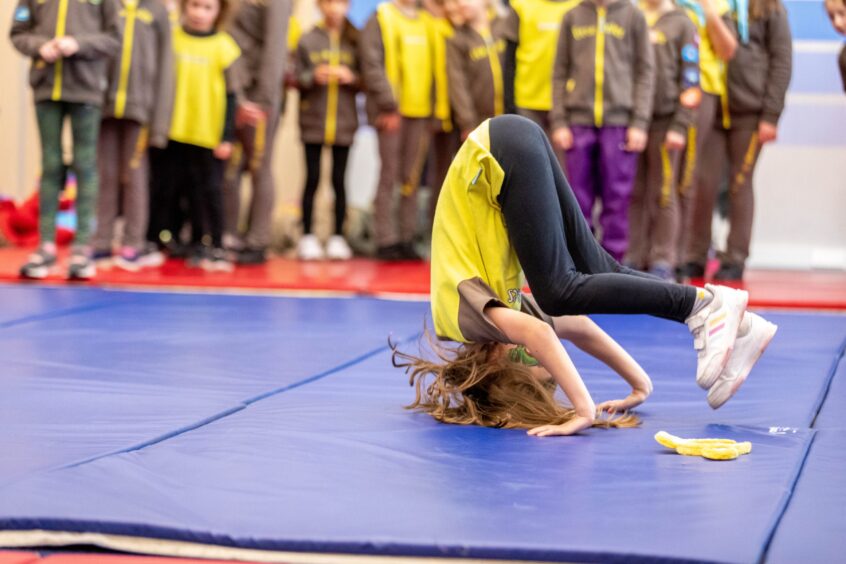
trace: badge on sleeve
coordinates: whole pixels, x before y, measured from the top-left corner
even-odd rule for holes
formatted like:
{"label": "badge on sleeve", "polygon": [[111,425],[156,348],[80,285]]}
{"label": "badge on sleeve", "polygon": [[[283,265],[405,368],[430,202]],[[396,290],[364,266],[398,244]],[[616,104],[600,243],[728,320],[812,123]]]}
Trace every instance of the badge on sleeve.
{"label": "badge on sleeve", "polygon": [[698,69],[694,68],[690,68],[684,71],[683,78],[686,86],[698,86],[700,78]]}
{"label": "badge on sleeve", "polygon": [[698,50],[695,46],[691,44],[686,44],[682,49],[682,58],[684,62],[691,63],[697,63],[699,59],[699,54]]}
{"label": "badge on sleeve", "polygon": [[14,21],[19,22],[26,22],[30,20],[30,11],[28,7],[24,6],[19,6],[16,10],[14,14]]}

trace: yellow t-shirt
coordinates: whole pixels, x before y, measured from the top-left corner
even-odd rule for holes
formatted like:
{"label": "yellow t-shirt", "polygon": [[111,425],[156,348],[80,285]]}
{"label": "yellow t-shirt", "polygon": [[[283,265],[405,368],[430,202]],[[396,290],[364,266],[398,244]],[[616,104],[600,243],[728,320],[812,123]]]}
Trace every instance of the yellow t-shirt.
{"label": "yellow t-shirt", "polygon": [[453,27],[446,18],[431,18],[430,20],[432,27],[433,46],[432,50],[435,87],[435,100],[434,117],[444,122],[445,127],[449,125],[450,115],[450,106],[448,88],[446,53],[446,41],[454,35]]}
{"label": "yellow t-shirt", "polygon": [[[686,10],[688,16],[697,28],[700,41],[699,49],[700,65],[700,86],[703,91],[718,96],[725,94],[726,90],[726,69],[725,62],[718,57],[708,35],[705,23],[701,21],[693,11]],[[731,10],[727,0],[718,0],[718,12],[721,18]]]}
{"label": "yellow t-shirt", "polygon": [[386,2],[379,5],[377,15],[381,30],[385,55],[386,73],[399,107],[399,113],[405,117],[418,118],[431,117],[432,110],[433,61],[430,16],[422,11],[418,11],[415,18],[407,16],[391,3]]}
{"label": "yellow t-shirt", "polygon": [[454,159],[440,193],[435,214],[432,239],[431,286],[431,303],[435,332],[439,337],[461,342],[502,339],[500,332],[483,316],[484,305],[493,301],[520,311],[523,299],[521,292],[524,282],[522,268],[510,243],[502,212],[497,199],[503,183],[505,173],[490,151],[489,119],[470,134]]}
{"label": "yellow t-shirt", "polygon": [[514,95],[516,106],[527,109],[549,111],[552,107],[552,75],[560,28],[564,15],[581,2],[581,0],[554,1],[550,0],[512,0],[511,6],[519,18],[519,39],[516,51]]}
{"label": "yellow t-shirt", "polygon": [[226,84],[224,73],[240,56],[240,49],[230,35],[220,32],[207,36],[194,36],[187,33],[180,26],[173,29],[173,44],[176,66],[176,83],[172,118],[169,138],[178,142],[213,149],[222,141],[226,109]]}

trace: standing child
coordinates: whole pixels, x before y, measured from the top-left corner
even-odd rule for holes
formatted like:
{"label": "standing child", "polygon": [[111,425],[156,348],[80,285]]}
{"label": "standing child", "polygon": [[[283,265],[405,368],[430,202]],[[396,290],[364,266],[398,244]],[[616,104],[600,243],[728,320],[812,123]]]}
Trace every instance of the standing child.
{"label": "standing child", "polygon": [[[348,155],[358,124],[356,98],[359,86],[358,33],[346,17],[349,6],[348,0],[317,0],[323,18],[316,27],[302,37],[297,50],[297,75],[301,94],[299,120],[305,151],[307,176],[302,199],[303,235],[298,244],[298,256],[305,261],[326,258],[336,260],[347,260],[353,256],[343,234],[346,205],[345,175]],[[321,155],[324,144],[332,148],[332,183],[335,194],[334,232],[327,242],[325,251],[312,231],[313,202],[319,184]]]}
{"label": "standing child", "polygon": [[652,119],[648,134],[647,148],[640,156],[629,210],[630,230],[630,245],[624,262],[637,269],[648,270],[652,274],[666,280],[675,280],[676,242],[678,227],[678,208],[676,184],[680,154],[686,142],[688,128],[692,122],[694,110],[701,96],[699,88],[698,41],[696,29],[685,13],[670,0],[645,0],[640,4],[648,23],[656,62],[656,82]]}
{"label": "standing child", "polygon": [[39,248],[20,269],[20,275],[25,278],[44,279],[57,264],[55,239],[59,194],[64,185],[65,170],[62,151],[62,131],[66,116],[70,118],[73,141],[73,166],[77,179],[77,228],[68,269],[68,279],[89,279],[96,273],[89,242],[98,190],[97,143],[103,100],[107,84],[109,60],[119,48],[118,6],[114,0],[104,0],[93,5],[69,0],[20,0],[15,10],[10,35],[13,44],[18,51],[31,58],[30,83],[33,89],[42,153],[42,174],[39,193]]}
{"label": "standing child", "polygon": [[551,115],[554,142],[560,150],[566,151],[567,171],[581,209],[589,224],[593,225],[593,208],[597,198],[602,202],[602,210],[599,220],[602,231],[602,246],[617,260],[621,260],[628,247],[628,208],[637,165],[637,155],[646,148],[648,123],[651,119],[655,76],[654,59],[647,23],[643,15],[629,0],[585,0],[564,17],[560,34],[553,75],[553,108]]}
{"label": "standing child", "polygon": [[[842,35],[846,35],[846,0],[825,0],[825,6],[830,19],[835,30]],[[844,45],[840,52],[838,60],[838,64],[844,89],[846,92],[846,45]]]}
{"label": "standing child", "polygon": [[[381,167],[375,200],[373,225],[377,248],[376,257],[383,260],[420,260],[413,244],[417,229],[417,190],[428,147],[429,125],[433,110],[433,63],[429,15],[418,9],[416,0],[394,0],[381,3],[361,34],[360,48],[363,82],[366,90],[368,120],[377,128]],[[393,214],[394,198],[399,188],[399,214]]]}
{"label": "standing child", "polygon": [[[597,410],[613,413],[639,406],[653,391],[650,378],[631,356],[588,318],[575,316],[594,313],[649,314],[688,324],[697,350],[697,384],[709,390],[707,399],[712,408],[718,408],[736,392],[775,333],[777,327],[746,311],[747,292],[712,285],[702,289],[661,281],[621,266],[602,250],[590,233],[544,132],[536,124],[518,116],[501,116],[488,120],[470,134],[455,159],[441,193],[434,226],[431,294],[432,314],[436,336],[461,343],[451,353],[443,351],[441,364],[395,352],[394,362],[411,370],[418,389],[414,406],[446,422],[526,429],[535,436],[568,435],[605,422],[597,419]],[[565,338],[613,368],[633,389],[627,397],[596,405],[559,338]],[[554,399],[554,383],[559,385],[573,406],[569,410]],[[611,425],[631,425],[632,419],[612,420]],[[532,297],[521,293],[525,281],[531,287]],[[435,376],[435,383],[423,382],[429,373]],[[551,388],[538,380],[552,381]]]}
{"label": "standing child", "polygon": [[792,39],[786,11],[780,0],[750,0],[748,8],[748,27],[743,23],[746,18],[738,17],[740,42],[734,58],[729,62],[727,78],[727,103],[719,108],[707,145],[702,148],[700,181],[695,196],[687,258],[694,265],[705,265],[711,243],[711,226],[718,189],[728,164],[730,209],[729,214],[730,229],[725,252],[719,254],[721,265],[715,276],[715,280],[732,281],[742,280],[751,240],[754,205],[753,176],[762,146],[776,140],[778,121],[783,110],[792,72]]}
{"label": "standing child", "polygon": [[456,29],[447,46],[447,58],[450,98],[454,111],[454,118],[464,140],[484,120],[504,113],[504,92],[503,69],[505,47],[504,30],[504,21],[491,11],[489,0],[459,0],[465,24]]}
{"label": "standing child", "polygon": [[123,32],[120,57],[112,60],[110,87],[107,93],[98,146],[100,182],[96,231],[92,239],[95,259],[111,258],[115,223],[119,210],[124,219],[122,244],[115,261],[116,266],[133,272],[144,265],[144,246],[149,214],[148,145],[162,149],[167,145],[173,98],[173,60],[171,38],[171,26],[166,8],[157,0],[123,0],[120,14]]}
{"label": "standing child", "polygon": [[[239,80],[244,92],[244,98],[240,103],[236,125],[237,149],[230,160],[224,182],[224,217],[226,234],[232,237],[238,252],[238,262],[242,264],[260,264],[265,262],[267,249],[270,243],[275,194],[274,181],[271,168],[274,142],[278,125],[282,91],[280,84],[283,78],[287,57],[287,30],[291,9],[291,0],[245,0],[240,3],[228,29],[243,54]],[[238,228],[240,212],[241,179],[243,171],[250,171],[252,193],[249,208],[248,227],[241,243]]]}
{"label": "standing child", "polygon": [[[165,174],[169,187],[165,190],[184,195],[189,203],[191,227],[192,254],[188,264],[201,266],[208,270],[233,270],[222,245],[222,201],[221,186],[224,162],[230,156],[234,134],[234,117],[236,102],[233,65],[241,54],[237,44],[227,33],[220,31],[229,5],[229,0],[183,0],[181,26],[174,28],[174,47],[176,66],[176,90],[169,142],[165,156]],[[204,251],[204,235],[210,235],[211,251]]]}

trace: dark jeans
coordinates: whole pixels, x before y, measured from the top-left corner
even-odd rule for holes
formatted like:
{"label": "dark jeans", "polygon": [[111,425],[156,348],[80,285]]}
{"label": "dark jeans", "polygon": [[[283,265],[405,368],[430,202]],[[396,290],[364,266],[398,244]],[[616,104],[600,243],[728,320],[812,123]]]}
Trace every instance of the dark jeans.
{"label": "dark jeans", "polygon": [[[306,143],[305,150],[307,175],[302,200],[302,217],[304,234],[312,233],[312,219],[314,198],[319,184],[320,174],[320,164],[323,145]],[[350,146],[332,145],[332,183],[335,195],[335,217],[334,234],[342,235],[346,210],[345,176]]]}
{"label": "dark jeans", "polygon": [[[178,204],[181,199],[187,200],[191,225],[191,243],[198,246],[201,242],[204,235],[210,235],[212,246],[216,248],[222,248],[223,211],[222,202],[222,185],[224,162],[215,158],[211,149],[177,142],[170,140],[164,152],[161,165],[161,191],[174,197],[170,198],[170,205]],[[169,209],[166,214],[172,218],[179,214],[178,209]],[[166,219],[165,224],[173,224],[172,220]]]}
{"label": "dark jeans", "polygon": [[490,121],[490,151],[506,173],[499,198],[510,239],[535,299],[544,312],[552,316],[601,313],[648,314],[683,322],[691,313],[696,295],[695,288],[662,281],[654,277],[621,266],[596,241],[588,226],[577,201],[543,130],[530,120],[515,115],[504,115]]}
{"label": "dark jeans", "polygon": [[59,195],[64,185],[65,175],[62,146],[62,130],[66,116],[70,118],[73,144],[73,168],[77,181],[76,203],[77,223],[75,245],[87,245],[91,234],[99,184],[97,165],[97,144],[101,112],[100,108],[89,104],[49,101],[43,101],[36,104],[36,113],[42,149],[42,173],[39,192],[39,234],[42,243],[55,242],[55,237]]}

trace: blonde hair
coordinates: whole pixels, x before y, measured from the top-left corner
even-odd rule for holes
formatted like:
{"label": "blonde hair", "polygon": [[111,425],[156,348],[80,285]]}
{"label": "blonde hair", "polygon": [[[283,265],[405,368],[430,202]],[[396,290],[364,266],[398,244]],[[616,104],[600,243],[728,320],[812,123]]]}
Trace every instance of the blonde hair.
{"label": "blonde hair", "polygon": [[[409,376],[409,383],[415,390],[415,400],[405,408],[427,413],[439,422],[464,425],[478,425],[487,427],[528,429],[543,425],[560,425],[576,417],[575,411],[558,402],[554,397],[556,386],[554,381],[539,381],[526,365],[511,360],[508,355],[496,353],[497,343],[480,343],[460,344],[453,348],[448,348],[436,342],[427,330],[424,336],[437,360],[429,360],[400,351],[394,343],[389,343],[393,351],[392,362],[395,367],[403,368]],[[594,427],[635,427],[641,422],[634,414],[625,413],[615,417],[597,417]]]}

